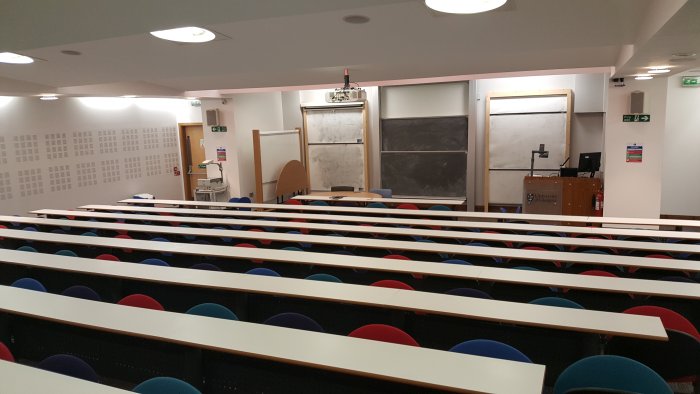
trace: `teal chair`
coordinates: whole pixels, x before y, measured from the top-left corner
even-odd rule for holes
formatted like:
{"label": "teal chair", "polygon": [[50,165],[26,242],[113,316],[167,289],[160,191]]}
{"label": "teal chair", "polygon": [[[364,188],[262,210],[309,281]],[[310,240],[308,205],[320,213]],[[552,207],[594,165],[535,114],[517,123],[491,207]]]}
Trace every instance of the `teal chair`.
{"label": "teal chair", "polygon": [[343,283],[340,279],[332,275],[323,273],[316,273],[318,274],[313,274],[306,277],[305,279],[308,280],[312,280],[330,282],[339,283]]}
{"label": "teal chair", "polygon": [[555,297],[543,297],[530,301],[529,304],[549,306],[569,308],[576,309],[585,309],[584,307],[577,303],[573,301],[569,300],[565,298]]}
{"label": "teal chair", "polygon": [[202,393],[190,384],[178,379],[170,377],[156,377],[145,381],[136,386],[132,391],[141,394],[166,394],[170,393],[177,394],[200,394]]}
{"label": "teal chair", "polygon": [[231,320],[239,320],[236,314],[229,309],[222,305],[214,303],[203,303],[194,306],[186,311],[186,314],[196,315]]}
{"label": "teal chair", "polygon": [[63,249],[53,253],[56,255],[66,256],[73,257],[78,257],[78,255],[74,252],[70,250],[64,249]]}
{"label": "teal chair", "polygon": [[380,202],[369,202],[366,207],[369,208],[375,208],[384,209],[388,208],[386,205]]}
{"label": "teal chair", "polygon": [[434,205],[429,207],[429,210],[436,211],[452,211],[452,209],[447,206],[443,205]]}
{"label": "teal chair", "polygon": [[25,246],[21,246],[16,249],[18,251],[29,252],[38,253],[38,251],[34,248],[33,247],[24,245]]}
{"label": "teal chair", "polygon": [[662,377],[650,368],[643,364],[628,358],[609,355],[599,355],[585,358],[574,363],[564,370],[558,377],[554,386],[554,394],[563,394],[579,392],[602,392],[652,394],[673,394],[672,390]]}

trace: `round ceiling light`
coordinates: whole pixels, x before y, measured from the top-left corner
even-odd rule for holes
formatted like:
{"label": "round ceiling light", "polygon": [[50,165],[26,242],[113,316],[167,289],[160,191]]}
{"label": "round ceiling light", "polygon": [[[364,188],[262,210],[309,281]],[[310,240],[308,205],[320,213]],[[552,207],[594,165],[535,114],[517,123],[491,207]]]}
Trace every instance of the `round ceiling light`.
{"label": "round ceiling light", "polygon": [[19,64],[29,64],[35,61],[30,57],[10,52],[0,52],[0,63]]}
{"label": "round ceiling light", "polygon": [[366,16],[362,15],[349,15],[342,18],[344,22],[351,24],[362,24],[370,22],[370,18]]}
{"label": "round ceiling light", "polygon": [[436,11],[445,13],[460,14],[471,14],[480,13],[493,10],[502,6],[508,1],[506,0],[425,0],[426,6]]}
{"label": "round ceiling light", "polygon": [[208,30],[197,27],[182,27],[173,29],[149,32],[152,36],[166,40],[187,43],[201,43],[210,41],[215,39],[215,34]]}
{"label": "round ceiling light", "polygon": [[66,55],[73,56],[78,56],[82,54],[81,52],[74,50],[61,50],[61,53]]}

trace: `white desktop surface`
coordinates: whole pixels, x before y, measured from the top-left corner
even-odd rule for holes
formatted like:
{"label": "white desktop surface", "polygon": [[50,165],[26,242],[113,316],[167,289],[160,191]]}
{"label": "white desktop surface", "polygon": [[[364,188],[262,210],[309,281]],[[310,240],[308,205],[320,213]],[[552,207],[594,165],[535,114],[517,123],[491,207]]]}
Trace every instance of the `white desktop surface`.
{"label": "white desktop surface", "polygon": [[8,361],[0,360],[0,393],[5,394],[41,394],[45,393],[58,394],[125,394],[131,392],[128,391],[48,371]]}

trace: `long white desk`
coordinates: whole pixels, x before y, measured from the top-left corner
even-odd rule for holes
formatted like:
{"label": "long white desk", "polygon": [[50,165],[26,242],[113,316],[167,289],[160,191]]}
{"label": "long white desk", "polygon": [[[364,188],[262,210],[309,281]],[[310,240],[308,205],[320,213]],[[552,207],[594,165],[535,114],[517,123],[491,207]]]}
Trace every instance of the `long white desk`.
{"label": "long white desk", "polygon": [[0,251],[0,261],[28,266],[138,280],[184,286],[202,287],[223,290],[247,292],[405,310],[470,319],[491,321],[572,331],[624,336],[665,341],[666,335],[659,319],[626,314],[590,310],[568,309],[513,302],[479,299],[416,291],[410,291],[368,286],[312,281],[301,279],[272,277],[125,263],[119,264],[98,260],[15,251]]}
{"label": "long white desk", "polygon": [[[562,252],[474,246],[427,243],[422,243],[403,241],[391,241],[364,239],[356,239],[355,243],[363,242],[367,245],[371,244],[378,248],[388,248],[427,251],[437,253],[451,253],[487,257],[497,257],[538,261],[594,264],[596,265],[632,267],[693,272],[700,272],[700,262],[691,260],[651,258],[571,252]],[[285,262],[294,262],[293,253],[303,253],[308,260],[303,259],[295,261],[304,263],[336,266],[341,257],[357,257],[349,256],[327,255],[323,253],[290,251],[270,249],[231,248],[227,246],[221,246],[177,243],[96,237],[88,237],[17,230],[0,229],[0,237],[28,240],[132,249],[184,254],[207,255],[217,257],[230,257]],[[313,255],[326,255],[320,259]],[[362,256],[362,260],[369,261],[367,257]]]}
{"label": "long white desk", "polygon": [[8,361],[0,360],[0,393],[7,394],[47,393],[56,394],[126,394],[131,392],[109,386],[80,379]]}
{"label": "long white desk", "polygon": [[299,195],[292,198],[296,200],[311,201],[351,202],[360,202],[365,203],[378,202],[386,204],[401,204],[408,203],[418,205],[428,205],[459,206],[466,205],[466,200],[438,199],[408,198],[398,198],[366,197],[344,196],[338,198],[333,196],[309,194],[310,195]]}
{"label": "long white desk", "polygon": [[300,330],[184,314],[130,307],[0,286],[0,310],[9,313],[102,331],[180,344],[193,347],[362,376],[459,392],[526,393],[541,393],[545,366],[461,354]]}
{"label": "long white desk", "polygon": [[219,202],[195,202],[180,200],[150,200],[129,199],[119,201],[120,203],[133,204],[191,205],[224,208],[240,208],[274,210],[346,213],[382,215],[431,217],[500,220],[517,220],[547,222],[565,222],[613,225],[670,226],[700,227],[700,221],[692,220],[641,218],[632,218],[585,216],[499,213],[485,212],[449,211],[419,210],[334,206],[294,205],[286,204],[233,203]]}
{"label": "long white desk", "polygon": [[[601,235],[640,236],[645,237],[663,237],[681,239],[700,240],[700,232],[672,231],[609,228],[574,226],[543,225],[515,223],[491,222],[476,222],[456,220],[442,220],[394,218],[393,217],[336,215],[301,213],[240,211],[232,210],[193,209],[128,206],[95,205],[85,205],[79,209],[94,211],[123,212],[133,212],[172,215],[189,215],[202,218],[211,217],[235,217],[304,220],[320,221],[381,224],[394,226],[398,225],[413,226],[436,226],[448,228],[465,228],[489,230],[531,231],[536,232]],[[52,210],[43,209],[30,212],[37,214],[46,214]]]}
{"label": "long white desk", "polygon": [[[0,230],[0,237],[9,236],[19,239],[32,239],[83,245],[91,245],[165,252],[186,253],[198,255],[210,255],[222,257],[234,257],[292,263],[368,270],[451,278],[502,282],[518,284],[566,288],[621,293],[645,294],[666,297],[700,299],[700,289],[698,284],[618,278],[611,278],[496,268],[480,266],[469,266],[418,261],[410,261],[319,253],[261,249],[237,248],[222,246],[170,243],[147,241],[39,233],[11,230]],[[9,250],[0,249],[3,255],[2,259],[9,259]]]}
{"label": "long white desk", "polygon": [[[443,239],[456,239],[474,241],[493,241],[531,244],[554,245],[573,247],[603,247],[617,249],[641,250],[651,252],[689,253],[694,254],[700,253],[700,244],[657,242],[624,241],[601,239],[539,236],[493,233],[467,232],[391,227],[358,226],[297,222],[264,221],[236,220],[236,224],[243,226],[264,227],[279,227],[297,230],[302,229],[370,234],[413,236]],[[38,225],[60,226],[121,231],[130,231],[211,237],[233,237],[249,239],[260,239],[329,244],[364,246],[359,244],[354,244],[355,238],[333,239],[329,240],[308,236],[296,236],[292,234],[274,233],[260,233],[252,234],[248,232],[222,233],[223,230],[210,229],[135,225],[110,222],[73,221],[40,218],[5,216],[0,216],[0,221]],[[140,220],[147,221],[152,220],[153,216],[100,213],[93,218],[112,219]],[[74,215],[72,211],[53,211],[63,216]],[[181,222],[187,217],[178,217],[177,221]],[[161,220],[174,221],[171,216],[170,219],[158,218]],[[188,223],[195,223],[189,219]]]}
{"label": "long white desk", "polygon": [[[85,211],[76,211],[49,209],[42,209],[31,211],[30,213],[43,216],[71,216],[89,218],[99,218],[115,220],[130,220],[171,222],[176,221],[181,223],[209,225],[238,225],[260,227],[262,222],[267,227],[274,227],[320,229],[330,228],[333,224],[327,223],[317,223],[302,221],[291,221],[300,219],[309,220],[333,220],[337,222],[358,223],[387,224],[384,226],[373,226],[363,229],[358,226],[346,226],[347,231],[360,232],[380,233],[391,230],[396,226],[429,226],[445,228],[548,233],[566,234],[570,236],[577,235],[655,238],[664,239],[679,239],[693,241],[700,241],[700,232],[692,232],[584,227],[524,224],[518,223],[454,221],[400,219],[394,218],[351,216],[340,216],[288,213],[269,216],[269,212],[256,212],[234,211],[236,217],[257,218],[259,221],[223,217],[191,216],[170,216],[153,214],[149,215],[130,214],[119,211],[117,206],[109,206],[113,209],[100,209]],[[142,212],[156,213],[160,212],[161,208],[151,208],[151,211]],[[408,232],[417,228],[402,228]],[[290,219],[287,223],[278,219]]]}

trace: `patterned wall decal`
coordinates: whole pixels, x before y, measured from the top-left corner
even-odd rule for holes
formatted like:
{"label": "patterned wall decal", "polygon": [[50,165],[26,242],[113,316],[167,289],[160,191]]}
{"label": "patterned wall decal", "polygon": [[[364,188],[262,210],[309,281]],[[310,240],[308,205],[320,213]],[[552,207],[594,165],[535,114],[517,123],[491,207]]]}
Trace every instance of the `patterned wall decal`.
{"label": "patterned wall decal", "polygon": [[142,177],[141,157],[131,157],[125,159],[125,169],[126,179],[136,179]]}
{"label": "patterned wall decal", "polygon": [[163,136],[162,140],[163,142],[163,148],[177,148],[177,127],[162,127],[161,130]]}
{"label": "patterned wall decal", "polygon": [[68,149],[67,138],[66,133],[54,133],[45,135],[45,143],[47,155],[47,159],[50,160],[66,158],[68,157]]}
{"label": "patterned wall decal", "polygon": [[161,133],[159,132],[158,128],[143,128],[142,133],[144,140],[144,146],[143,144],[144,149],[158,149],[160,146],[159,138]]}
{"label": "patterned wall decal", "polygon": [[14,144],[16,161],[19,163],[34,161],[39,161],[38,135],[22,135],[20,136],[14,136],[13,139]]}
{"label": "patterned wall decal", "polygon": [[8,200],[13,198],[11,185],[10,182],[10,172],[0,172],[0,200]]}
{"label": "patterned wall decal", "polygon": [[163,155],[164,159],[165,171],[166,174],[173,174],[173,168],[177,166],[179,166],[179,159],[178,154],[177,152],[173,152],[171,153],[166,153]]}
{"label": "patterned wall decal", "polygon": [[139,134],[138,129],[122,129],[121,133],[122,139],[122,146],[124,152],[131,152],[140,150]]}
{"label": "patterned wall decal", "polygon": [[43,186],[42,171],[40,168],[33,168],[35,169],[18,170],[18,181],[20,197],[26,197],[34,195],[43,194],[44,192]]}
{"label": "patterned wall decal", "polygon": [[73,132],[73,143],[74,151],[76,156],[89,156],[94,155],[94,144],[92,132],[88,131],[81,132]]}
{"label": "patterned wall decal", "polygon": [[161,175],[162,173],[162,164],[160,155],[149,155],[145,157],[146,176],[150,176]]}
{"label": "patterned wall decal", "polygon": [[88,163],[80,163],[76,165],[76,171],[77,183],[78,187],[92,186],[97,184],[97,177],[96,166],[94,162]]}
{"label": "patterned wall decal", "polygon": [[51,192],[55,192],[69,190],[72,188],[70,169],[69,165],[59,165],[57,166],[53,166],[48,168],[49,178],[49,188]]}
{"label": "patterned wall decal", "polygon": [[7,156],[7,151],[4,137],[0,136],[0,164],[6,164],[8,163]]}
{"label": "patterned wall decal", "polygon": [[118,152],[118,146],[116,130],[102,130],[98,132],[98,141],[100,150],[100,154],[114,153]]}
{"label": "patterned wall decal", "polygon": [[105,160],[101,161],[102,177],[102,183],[108,183],[117,182],[121,180],[120,169],[120,164],[118,159],[113,159],[111,160]]}

